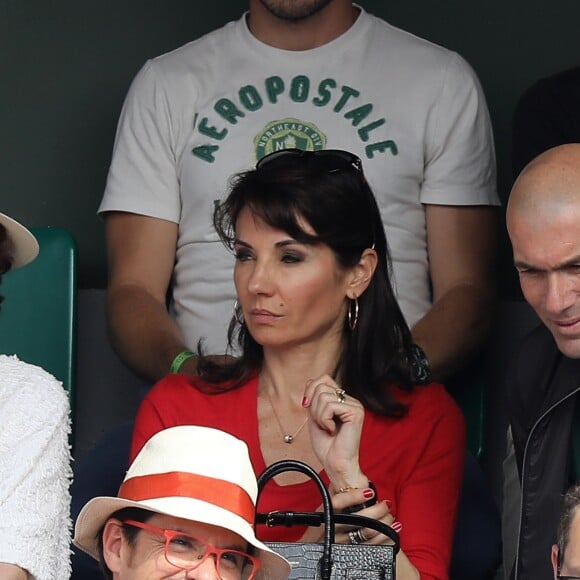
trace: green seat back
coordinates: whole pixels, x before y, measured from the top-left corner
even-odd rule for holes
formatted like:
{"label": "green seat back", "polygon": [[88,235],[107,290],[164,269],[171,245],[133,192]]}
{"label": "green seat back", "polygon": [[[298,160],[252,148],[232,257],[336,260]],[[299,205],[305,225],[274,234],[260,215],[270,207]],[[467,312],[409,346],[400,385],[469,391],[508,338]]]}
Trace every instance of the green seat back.
{"label": "green seat back", "polygon": [[5,298],[0,307],[0,353],[17,355],[21,360],[42,367],[62,382],[69,395],[72,413],[74,406],[76,290],[76,244],[68,232],[59,228],[37,228],[31,230],[38,240],[40,248],[39,256],[27,266],[7,273],[3,278],[0,292]]}
{"label": "green seat back", "polygon": [[486,393],[487,373],[485,359],[482,355],[481,357],[471,362],[468,366],[453,377],[448,386],[450,392],[462,410],[466,420],[467,428],[467,445],[469,450],[479,462],[483,459],[485,450]]}

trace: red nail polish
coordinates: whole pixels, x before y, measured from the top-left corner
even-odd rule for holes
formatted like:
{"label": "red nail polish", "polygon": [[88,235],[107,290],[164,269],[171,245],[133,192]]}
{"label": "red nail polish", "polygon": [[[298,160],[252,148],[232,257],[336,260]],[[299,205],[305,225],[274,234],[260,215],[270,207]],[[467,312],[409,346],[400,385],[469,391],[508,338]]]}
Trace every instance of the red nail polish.
{"label": "red nail polish", "polygon": [[403,526],[402,525],[400,522],[396,521],[391,524],[391,528],[395,530],[396,532],[400,532],[401,531]]}
{"label": "red nail polish", "polygon": [[366,499],[371,499],[373,498],[375,494],[373,490],[371,488],[367,488],[363,490],[363,495],[365,498]]}
{"label": "red nail polish", "polygon": [[304,396],[302,399],[302,403],[301,403],[303,407],[307,407],[309,403],[309,400],[307,396]]}

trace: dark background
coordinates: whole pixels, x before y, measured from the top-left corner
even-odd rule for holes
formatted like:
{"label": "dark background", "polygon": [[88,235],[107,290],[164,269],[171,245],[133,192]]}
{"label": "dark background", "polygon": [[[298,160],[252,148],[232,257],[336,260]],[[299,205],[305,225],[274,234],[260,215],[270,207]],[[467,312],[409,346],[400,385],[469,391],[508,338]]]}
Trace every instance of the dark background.
{"label": "dark background", "polygon": [[[172,49],[239,16],[248,4],[242,0],[219,0],[209,3],[187,0],[125,0],[90,2],[83,0],[0,0],[0,209],[31,226],[58,225],[71,231],[79,245],[81,288],[97,288],[106,285],[106,270],[102,222],[95,215],[103,191],[119,111],[131,80],[146,59]],[[461,53],[477,71],[486,93],[494,127],[498,161],[500,195],[505,202],[511,184],[510,137],[511,116],[519,94],[536,79],[580,63],[580,36],[576,25],[580,20],[579,0],[491,0],[485,3],[472,0],[369,0],[359,2],[367,9],[395,25]],[[508,242],[502,233],[500,272],[500,291],[503,298],[519,297],[516,280],[511,270]]]}

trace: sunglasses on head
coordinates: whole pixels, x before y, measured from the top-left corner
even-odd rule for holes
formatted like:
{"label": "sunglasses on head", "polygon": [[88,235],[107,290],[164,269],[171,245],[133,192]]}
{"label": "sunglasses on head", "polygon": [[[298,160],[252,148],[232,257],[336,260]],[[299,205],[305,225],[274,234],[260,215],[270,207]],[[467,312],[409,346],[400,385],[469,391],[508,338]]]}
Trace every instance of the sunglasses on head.
{"label": "sunglasses on head", "polygon": [[359,157],[347,151],[336,149],[332,149],[312,151],[304,151],[300,149],[291,148],[273,152],[262,158],[256,163],[256,170],[260,170],[267,166],[274,167],[276,163],[287,163],[290,159],[301,160],[305,162],[315,162],[328,173],[336,173],[342,171],[354,169],[362,174],[362,163]]}

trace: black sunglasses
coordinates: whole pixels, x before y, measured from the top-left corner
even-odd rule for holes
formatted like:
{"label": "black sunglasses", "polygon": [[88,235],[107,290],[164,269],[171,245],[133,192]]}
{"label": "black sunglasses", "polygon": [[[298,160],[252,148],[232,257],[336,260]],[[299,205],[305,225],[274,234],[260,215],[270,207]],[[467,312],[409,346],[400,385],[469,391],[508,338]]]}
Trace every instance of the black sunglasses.
{"label": "black sunglasses", "polygon": [[287,161],[290,159],[300,159],[308,162],[315,160],[327,173],[335,173],[346,170],[354,169],[362,174],[362,163],[359,157],[347,151],[336,149],[332,149],[312,151],[306,151],[294,148],[289,148],[271,153],[259,160],[256,165],[256,171],[268,166],[273,167],[275,163]]}

